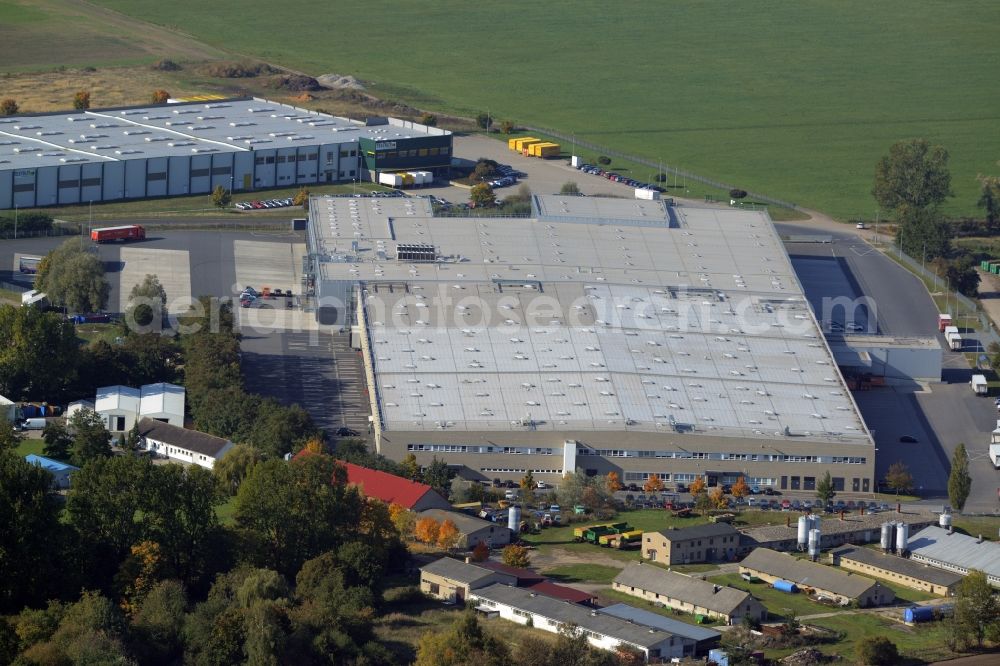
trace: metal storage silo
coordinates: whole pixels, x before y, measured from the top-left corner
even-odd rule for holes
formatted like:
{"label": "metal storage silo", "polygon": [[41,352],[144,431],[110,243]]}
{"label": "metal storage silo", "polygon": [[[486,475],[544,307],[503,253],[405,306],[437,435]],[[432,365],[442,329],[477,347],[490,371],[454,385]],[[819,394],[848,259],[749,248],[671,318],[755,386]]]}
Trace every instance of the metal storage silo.
{"label": "metal storage silo", "polygon": [[939,526],[944,529],[950,529],[952,522],[952,518],[951,514],[947,513],[942,513],[939,517]]}
{"label": "metal storage silo", "polygon": [[884,552],[892,551],[894,539],[894,522],[886,522],[882,524],[881,531],[880,546]]}
{"label": "metal storage silo", "polygon": [[817,529],[817,530],[821,529],[821,519],[819,515],[815,514],[809,514],[808,518],[809,523],[808,530]]}
{"label": "metal storage silo", "polygon": [[797,543],[800,550],[807,544],[810,525],[810,521],[805,515],[798,517],[797,532]]}
{"label": "metal storage silo", "polygon": [[820,551],[821,535],[820,530],[816,529],[809,530],[808,547],[808,551],[811,559],[816,560],[818,557]]}
{"label": "metal storage silo", "polygon": [[902,554],[908,551],[908,535],[909,527],[907,523],[903,522],[898,522],[896,530],[896,550],[898,554]]}
{"label": "metal storage silo", "polygon": [[521,516],[521,507],[514,505],[509,508],[508,519],[508,527],[514,534],[518,534]]}

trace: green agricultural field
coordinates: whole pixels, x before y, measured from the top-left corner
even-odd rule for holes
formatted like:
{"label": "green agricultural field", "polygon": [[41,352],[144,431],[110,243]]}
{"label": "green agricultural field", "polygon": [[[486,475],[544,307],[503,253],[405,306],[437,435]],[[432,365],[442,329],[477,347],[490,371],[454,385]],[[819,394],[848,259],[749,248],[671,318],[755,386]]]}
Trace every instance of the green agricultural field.
{"label": "green agricultural field", "polygon": [[213,45],[308,72],[353,74],[368,83],[370,92],[438,111],[470,115],[488,110],[494,117],[557,129],[583,139],[644,156],[843,217],[875,215],[870,191],[874,162],[898,139],[922,136],[946,146],[951,153],[956,197],[947,207],[950,213],[973,213],[977,192],[976,173],[996,172],[1000,152],[1000,93],[994,64],[1000,59],[1000,3],[990,0],[952,2],[775,0],[739,4],[720,0],[660,2],[565,0],[470,5],[460,0],[354,5],[293,0],[283,3],[246,0],[235,13],[230,4],[187,0],[97,0],[97,4],[165,26],[175,27]]}

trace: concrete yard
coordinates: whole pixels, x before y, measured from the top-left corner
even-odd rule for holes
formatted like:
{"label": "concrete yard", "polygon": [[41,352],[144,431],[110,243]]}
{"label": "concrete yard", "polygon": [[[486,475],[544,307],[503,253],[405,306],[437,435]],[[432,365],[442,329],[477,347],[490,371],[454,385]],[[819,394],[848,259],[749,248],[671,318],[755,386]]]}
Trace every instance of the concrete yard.
{"label": "concrete yard", "polygon": [[156,275],[163,286],[167,296],[168,311],[177,312],[185,310],[192,296],[189,252],[185,250],[154,249],[135,247],[122,247],[120,251],[120,260],[121,268],[119,282],[119,311],[125,312],[133,287],[143,282],[146,275]]}
{"label": "concrete yard", "polygon": [[301,294],[302,258],[305,254],[305,243],[295,243],[240,240],[235,240],[233,244],[235,259],[237,283],[241,289],[246,286],[252,286],[259,291],[265,287],[287,291],[297,294]]}

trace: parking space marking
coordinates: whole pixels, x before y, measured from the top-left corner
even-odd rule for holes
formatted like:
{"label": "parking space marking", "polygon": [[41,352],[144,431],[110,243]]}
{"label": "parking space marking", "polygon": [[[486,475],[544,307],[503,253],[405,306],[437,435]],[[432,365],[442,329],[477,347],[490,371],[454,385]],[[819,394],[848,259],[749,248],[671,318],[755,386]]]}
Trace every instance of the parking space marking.
{"label": "parking space marking", "polygon": [[[141,283],[148,274],[156,275],[163,286],[167,296],[168,309],[174,304],[185,303],[192,299],[189,251],[185,250],[171,250],[125,247],[120,249],[120,260],[123,265],[120,275],[119,303],[120,311],[125,311],[133,287]],[[179,310],[181,306],[177,305],[172,310]]]}

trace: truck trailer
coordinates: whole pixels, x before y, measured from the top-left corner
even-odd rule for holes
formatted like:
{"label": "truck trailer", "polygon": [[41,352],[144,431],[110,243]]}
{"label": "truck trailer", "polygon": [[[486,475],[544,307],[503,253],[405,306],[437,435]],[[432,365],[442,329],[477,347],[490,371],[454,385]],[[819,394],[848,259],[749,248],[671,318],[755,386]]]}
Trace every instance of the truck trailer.
{"label": "truck trailer", "polygon": [[991,434],[989,449],[989,457],[995,469],[1000,469],[1000,420],[997,420],[997,427]]}
{"label": "truck trailer", "polygon": [[96,243],[113,242],[140,241],[146,239],[145,229],[139,225],[126,225],[120,226],[93,229],[91,232],[91,240]]}
{"label": "truck trailer", "polygon": [[949,347],[953,351],[962,351],[964,343],[961,335],[957,333],[950,333],[946,335]]}
{"label": "truck trailer", "polygon": [[953,325],[953,320],[951,314],[938,314],[938,328],[939,332],[944,332],[946,328]]}
{"label": "truck trailer", "polygon": [[984,396],[988,394],[988,385],[985,376],[981,374],[974,374],[970,381],[970,385],[976,395]]}

